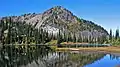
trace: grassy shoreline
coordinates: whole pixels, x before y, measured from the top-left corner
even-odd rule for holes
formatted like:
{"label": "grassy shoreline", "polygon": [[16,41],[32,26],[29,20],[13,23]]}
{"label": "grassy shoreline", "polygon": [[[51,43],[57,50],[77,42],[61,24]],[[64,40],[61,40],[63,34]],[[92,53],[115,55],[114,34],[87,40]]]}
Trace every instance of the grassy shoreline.
{"label": "grassy shoreline", "polygon": [[109,47],[88,47],[82,48],[84,47],[76,48],[56,48],[57,51],[87,51],[94,52],[98,52],[111,53],[120,53],[120,47],[111,46]]}

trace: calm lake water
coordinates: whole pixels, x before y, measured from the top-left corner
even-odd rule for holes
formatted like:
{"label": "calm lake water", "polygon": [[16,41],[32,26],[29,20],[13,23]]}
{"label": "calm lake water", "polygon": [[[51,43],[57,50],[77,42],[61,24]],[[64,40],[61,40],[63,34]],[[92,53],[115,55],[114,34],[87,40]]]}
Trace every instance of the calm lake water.
{"label": "calm lake water", "polygon": [[0,49],[0,67],[114,67],[118,66],[120,67],[120,54],[107,54],[95,52],[82,52],[78,51],[70,52],[57,52],[52,50],[48,47],[44,46],[23,46],[25,47],[21,46],[7,46]]}

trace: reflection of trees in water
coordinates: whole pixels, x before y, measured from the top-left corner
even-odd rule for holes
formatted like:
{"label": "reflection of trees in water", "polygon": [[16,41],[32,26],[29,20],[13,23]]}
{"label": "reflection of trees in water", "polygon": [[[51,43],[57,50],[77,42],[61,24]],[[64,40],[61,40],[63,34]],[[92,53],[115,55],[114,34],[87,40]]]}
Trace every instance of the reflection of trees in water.
{"label": "reflection of trees in water", "polygon": [[52,52],[49,47],[43,46],[5,46],[5,47],[1,49],[0,54],[1,52],[0,57],[0,66],[3,67],[83,67],[85,65],[90,64],[102,58],[105,54],[98,53],[82,52],[74,53],[76,52]]}
{"label": "reflection of trees in water", "polygon": [[110,59],[113,60],[113,59],[120,60],[120,54],[110,54],[107,56],[110,56]]}
{"label": "reflection of trees in water", "polygon": [[37,64],[38,58],[41,58],[49,53],[47,52],[50,51],[50,48],[45,46],[6,46],[2,48],[0,52],[0,66],[3,67],[18,67],[22,65],[24,65],[24,66],[33,62],[34,61],[37,65],[38,63]]}
{"label": "reflection of trees in water", "polygon": [[73,53],[65,52],[66,53],[62,52],[58,52],[57,54],[56,52],[54,56],[53,54],[53,56],[50,61],[50,57],[49,55],[47,59],[46,60],[46,61],[48,65],[47,67],[83,67],[85,65],[90,64],[104,57],[105,54],[97,53],[91,53],[87,52],[89,53],[83,52],[85,53],[81,52],[77,53]]}

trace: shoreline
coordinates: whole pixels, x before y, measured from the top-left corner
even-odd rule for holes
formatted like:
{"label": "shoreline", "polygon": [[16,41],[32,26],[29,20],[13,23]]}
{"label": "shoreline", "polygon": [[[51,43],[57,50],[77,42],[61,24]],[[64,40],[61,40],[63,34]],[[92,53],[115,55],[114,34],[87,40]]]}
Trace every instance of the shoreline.
{"label": "shoreline", "polygon": [[109,53],[120,53],[120,47],[116,47],[110,46],[112,47],[91,47],[85,48],[87,47],[83,48],[84,47],[76,48],[56,48],[56,51],[84,51],[89,52],[87,51],[92,52],[96,52]]}

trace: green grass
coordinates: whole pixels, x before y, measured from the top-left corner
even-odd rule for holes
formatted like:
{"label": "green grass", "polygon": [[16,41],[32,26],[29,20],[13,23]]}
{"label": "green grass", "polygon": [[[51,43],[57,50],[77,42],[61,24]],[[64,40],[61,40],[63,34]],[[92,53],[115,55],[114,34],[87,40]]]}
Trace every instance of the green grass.
{"label": "green grass", "polygon": [[57,40],[50,40],[52,41],[45,43],[48,45],[56,45],[57,44]]}

